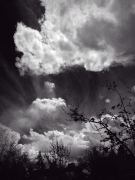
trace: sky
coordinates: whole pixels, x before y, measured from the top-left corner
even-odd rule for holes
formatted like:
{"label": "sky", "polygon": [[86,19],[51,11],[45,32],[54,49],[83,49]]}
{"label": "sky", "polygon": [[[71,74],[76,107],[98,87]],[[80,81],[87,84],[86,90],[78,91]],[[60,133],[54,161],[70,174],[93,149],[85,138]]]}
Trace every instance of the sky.
{"label": "sky", "polygon": [[64,142],[73,149],[73,152],[80,151],[94,144],[99,142],[97,133],[92,129],[89,123],[77,123],[70,121],[67,113],[69,107],[74,107],[78,106],[81,112],[84,112],[88,116],[94,116],[104,108],[108,108],[117,103],[118,99],[117,95],[113,92],[109,92],[106,87],[106,82],[116,81],[123,96],[129,96],[127,90],[132,91],[131,97],[134,101],[135,85],[135,40],[134,36],[135,26],[135,4],[134,0],[59,0],[14,0],[11,2],[8,0],[2,0],[0,8],[0,20],[1,24],[0,33],[0,122],[2,127],[7,127],[17,133],[18,140],[24,148],[38,150],[49,147],[50,142],[56,139]]}

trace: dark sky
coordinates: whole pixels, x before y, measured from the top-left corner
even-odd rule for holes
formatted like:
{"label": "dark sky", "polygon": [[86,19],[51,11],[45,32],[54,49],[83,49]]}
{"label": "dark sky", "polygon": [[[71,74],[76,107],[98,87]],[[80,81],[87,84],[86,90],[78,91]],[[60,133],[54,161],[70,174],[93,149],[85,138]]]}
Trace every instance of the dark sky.
{"label": "dark sky", "polygon": [[17,68],[15,66],[16,57],[21,55],[21,53],[16,52],[15,46],[13,38],[14,34],[16,30],[17,22],[22,22],[31,27],[40,30],[40,25],[39,27],[38,19],[41,18],[45,10],[44,8],[40,6],[40,2],[37,0],[23,0],[25,1],[19,0],[3,0],[1,1],[0,12],[0,21],[1,25],[0,32],[0,102],[1,100],[0,108],[0,112],[11,106],[18,104],[19,105],[23,105],[31,102],[36,95],[33,87],[31,78],[27,76],[28,77],[21,77],[19,73]]}

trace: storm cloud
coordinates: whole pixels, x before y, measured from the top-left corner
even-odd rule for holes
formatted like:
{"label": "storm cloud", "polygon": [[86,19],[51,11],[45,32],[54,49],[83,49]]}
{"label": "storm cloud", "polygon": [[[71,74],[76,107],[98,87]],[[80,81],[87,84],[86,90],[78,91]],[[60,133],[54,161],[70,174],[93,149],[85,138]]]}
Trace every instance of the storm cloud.
{"label": "storm cloud", "polygon": [[[23,54],[22,58],[17,60],[17,66],[23,71],[21,72],[30,71],[36,74],[54,74],[59,73],[62,69],[66,67],[78,65],[83,67],[87,70],[92,71],[100,71],[107,69],[111,66],[118,64],[127,65],[134,64],[134,44],[135,40],[133,35],[135,27],[134,26],[135,13],[134,6],[135,6],[133,1],[120,0],[100,1],[93,0],[89,1],[87,0],[83,1],[76,0],[72,0],[68,2],[64,0],[55,1],[51,0],[52,1],[46,1],[46,17],[44,21],[41,26],[41,32],[32,29],[20,23],[18,24],[17,31],[14,37],[15,41],[18,51],[21,51]],[[35,37],[36,45],[38,49],[35,46],[34,42],[26,38],[29,33]],[[26,48],[23,47],[29,47],[29,50]]]}

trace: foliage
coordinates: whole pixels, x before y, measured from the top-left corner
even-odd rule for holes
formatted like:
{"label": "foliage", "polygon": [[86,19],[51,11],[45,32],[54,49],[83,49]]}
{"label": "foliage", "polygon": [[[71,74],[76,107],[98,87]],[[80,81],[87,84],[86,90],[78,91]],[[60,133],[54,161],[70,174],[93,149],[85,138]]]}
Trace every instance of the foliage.
{"label": "foliage", "polygon": [[70,118],[75,121],[86,122],[90,122],[92,127],[99,132],[102,136],[100,145],[89,149],[85,152],[82,155],[77,161],[77,164],[72,161],[69,148],[65,146],[61,141],[61,143],[57,141],[52,143],[48,152],[39,152],[35,158],[31,160],[27,153],[22,153],[18,147],[16,142],[13,136],[10,137],[11,141],[9,140],[7,131],[0,131],[0,179],[5,180],[64,180],[76,180],[80,179],[85,180],[91,179],[92,180],[131,180],[135,179],[135,157],[134,153],[135,145],[135,120],[134,116],[135,112],[131,100],[122,96],[118,89],[117,85],[113,82],[107,86],[109,90],[116,92],[116,93],[119,98],[119,103],[113,106],[108,110],[104,110],[99,114],[95,117],[90,118],[85,116],[83,113],[80,113],[78,108],[74,108],[70,109],[69,114]]}
{"label": "foliage", "polygon": [[70,113],[68,113],[72,120],[76,121],[85,122],[90,122],[92,127],[98,131],[102,136],[102,138],[101,142],[108,145],[107,146],[108,150],[113,149],[117,150],[121,147],[133,158],[135,158],[134,152],[135,150],[135,111],[133,107],[132,99],[128,99],[128,97],[122,97],[122,96],[115,82],[107,84],[108,90],[114,91],[117,95],[119,99],[119,103],[115,105],[112,106],[110,110],[108,110],[104,109],[102,112],[97,115],[97,117],[88,118],[82,113],[80,113],[78,108],[71,108],[69,112]]}
{"label": "foliage", "polygon": [[[76,180],[80,179],[85,180],[91,179],[92,180],[106,180],[111,179],[118,180],[122,179],[127,180],[131,179],[131,180],[135,178],[134,170],[135,161],[129,155],[125,153],[121,147],[117,154],[113,150],[107,153],[104,147],[94,147],[88,150],[82,155],[81,160],[78,160],[78,164],[69,161],[70,150],[62,144],[57,142],[52,144],[49,151],[52,156],[52,158],[47,154],[43,152],[39,152],[35,159],[30,160],[26,153],[20,153],[16,147],[12,148],[7,151],[6,155],[0,161],[0,178],[4,180],[62,180]],[[48,165],[48,160],[50,164]]]}
{"label": "foliage", "polygon": [[52,143],[50,147],[50,149],[48,153],[45,153],[45,156],[50,166],[65,167],[66,167],[67,163],[68,165],[70,154],[70,149],[69,151],[68,147],[64,146],[62,142],[60,144],[57,140],[56,142]]}

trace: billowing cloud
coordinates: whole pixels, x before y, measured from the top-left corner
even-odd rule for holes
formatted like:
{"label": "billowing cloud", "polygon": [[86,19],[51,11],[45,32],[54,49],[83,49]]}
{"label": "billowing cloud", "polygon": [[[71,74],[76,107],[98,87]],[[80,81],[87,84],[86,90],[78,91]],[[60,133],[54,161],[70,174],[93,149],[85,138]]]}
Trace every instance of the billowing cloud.
{"label": "billowing cloud", "polygon": [[134,45],[135,39],[133,38],[135,17],[134,2],[131,0],[128,1],[124,0],[109,0],[111,1],[101,0],[100,1],[94,0],[89,1],[87,0],[83,1],[77,0],[70,0],[70,2],[65,0],[58,0],[57,2],[53,0],[46,1],[42,0],[43,4],[46,3],[46,20],[42,23],[41,27],[41,32],[37,31],[25,26],[21,23],[18,23],[17,30],[14,37],[15,41],[18,51],[22,51],[23,55],[21,59],[17,60],[17,66],[24,72],[28,70],[36,74],[49,74],[56,73],[60,72],[63,67],[78,65],[85,67],[86,70],[95,71],[101,71],[111,66],[111,65],[119,63],[124,65],[129,64],[133,62],[135,49],[134,50]]}
{"label": "billowing cloud", "polygon": [[21,59],[18,58],[17,61],[16,66],[22,70],[22,73],[28,70],[37,74],[46,74],[55,73],[59,72],[60,66],[61,68],[62,59],[60,58],[55,58],[58,57],[57,52],[50,47],[50,45],[43,43],[42,35],[38,31],[31,28],[27,27],[21,23],[19,23],[17,29],[17,31],[15,35],[15,43],[16,45],[18,50],[24,53]]}
{"label": "billowing cloud", "polygon": [[42,132],[45,130],[60,129],[68,123],[66,119],[66,114],[67,108],[66,104],[64,100],[60,98],[56,98],[48,99],[47,98],[41,99],[38,98],[32,102],[32,104],[27,107],[23,109],[22,108],[14,109],[7,111],[1,115],[1,121],[2,123],[7,125],[13,129],[17,131],[22,132],[29,131],[30,128],[37,129],[37,130]]}
{"label": "billowing cloud", "polygon": [[27,112],[28,116],[28,118],[31,117],[29,118],[33,121],[31,122],[35,121],[37,127],[40,124],[41,127],[45,127],[49,129],[56,129],[66,123],[65,117],[66,119],[66,115],[65,111],[67,111],[67,107],[65,101],[63,99],[59,98],[54,98],[50,99],[36,99],[32,104],[28,110]]}
{"label": "billowing cloud", "polygon": [[[40,150],[45,152],[46,151],[50,148],[51,143],[53,143],[57,142],[62,143],[70,149],[71,149],[72,156],[73,155],[75,155],[79,153],[88,148],[89,148],[89,146],[100,142],[99,139],[100,139],[98,133],[93,132],[95,131],[90,130],[91,128],[90,124],[86,123],[84,126],[81,130],[77,131],[73,130],[65,131],[57,131],[59,130],[48,131],[41,134],[36,132],[31,129],[29,133],[29,135],[24,135],[22,138],[24,142],[24,149],[28,150],[32,148],[35,152]],[[25,142],[29,142],[30,143],[25,143]]]}
{"label": "billowing cloud", "polygon": [[[133,36],[135,28],[135,3],[131,0],[83,0],[72,0],[68,1],[64,0],[46,0],[48,1],[42,0],[42,4],[46,5],[46,17],[44,22],[40,20],[41,24],[41,31],[36,30],[29,27],[20,22],[18,23],[14,39],[17,51],[22,52],[22,57],[17,59],[16,65],[22,74],[29,72],[37,75],[56,74],[60,72],[65,68],[73,66],[81,66],[89,71],[101,71],[117,64],[127,65],[134,64],[135,40],[134,36]],[[67,114],[64,112],[67,111],[67,106],[63,98],[70,102],[78,101],[86,110],[85,105],[93,113],[95,110],[95,106],[100,106],[96,109],[103,107],[102,104],[106,104],[105,106],[111,106],[115,101],[116,97],[113,95],[108,95],[104,89],[100,90],[100,94],[95,93],[98,87],[98,84],[102,84],[105,79],[111,80],[118,75],[123,81],[123,76],[119,75],[121,68],[117,70],[118,74],[114,71],[112,75],[111,72],[106,72],[101,74],[95,73],[89,75],[88,81],[84,80],[87,75],[82,78],[82,74],[76,74],[65,79],[66,75],[65,71],[61,75],[53,77],[56,81],[56,89],[54,84],[49,82],[44,82],[44,88],[49,92],[42,96],[39,95],[37,99],[26,109],[17,111],[12,119],[11,126],[20,129],[27,128],[27,130],[34,128],[30,132],[30,136],[25,139],[33,138],[31,143],[35,143],[35,136],[42,139],[36,146],[39,147],[40,142],[44,141],[49,144],[50,142],[50,134],[54,133],[58,138],[64,140],[65,143],[69,139],[72,141],[76,136],[85,141],[82,137],[85,137],[89,141],[89,134],[80,124],[80,128],[72,123],[67,121]],[[76,82],[77,85],[69,86],[66,80],[71,81],[68,79],[72,79],[72,83]],[[115,122],[109,121],[115,130],[117,125]],[[95,99],[99,97],[100,101],[101,103],[97,103]],[[121,74],[128,74],[129,70]],[[90,105],[90,109],[88,105],[88,101],[91,101]],[[82,81],[83,83],[83,88],[77,88],[82,86]],[[65,91],[69,96],[65,96]],[[55,96],[54,87],[56,91],[56,95]],[[81,99],[81,96],[86,97]],[[62,82],[62,78],[60,76],[64,77]],[[43,134],[38,134],[40,133],[46,132]],[[60,96],[61,98],[55,98]],[[83,89],[88,89],[84,91]],[[94,101],[96,105],[94,106]]]}

